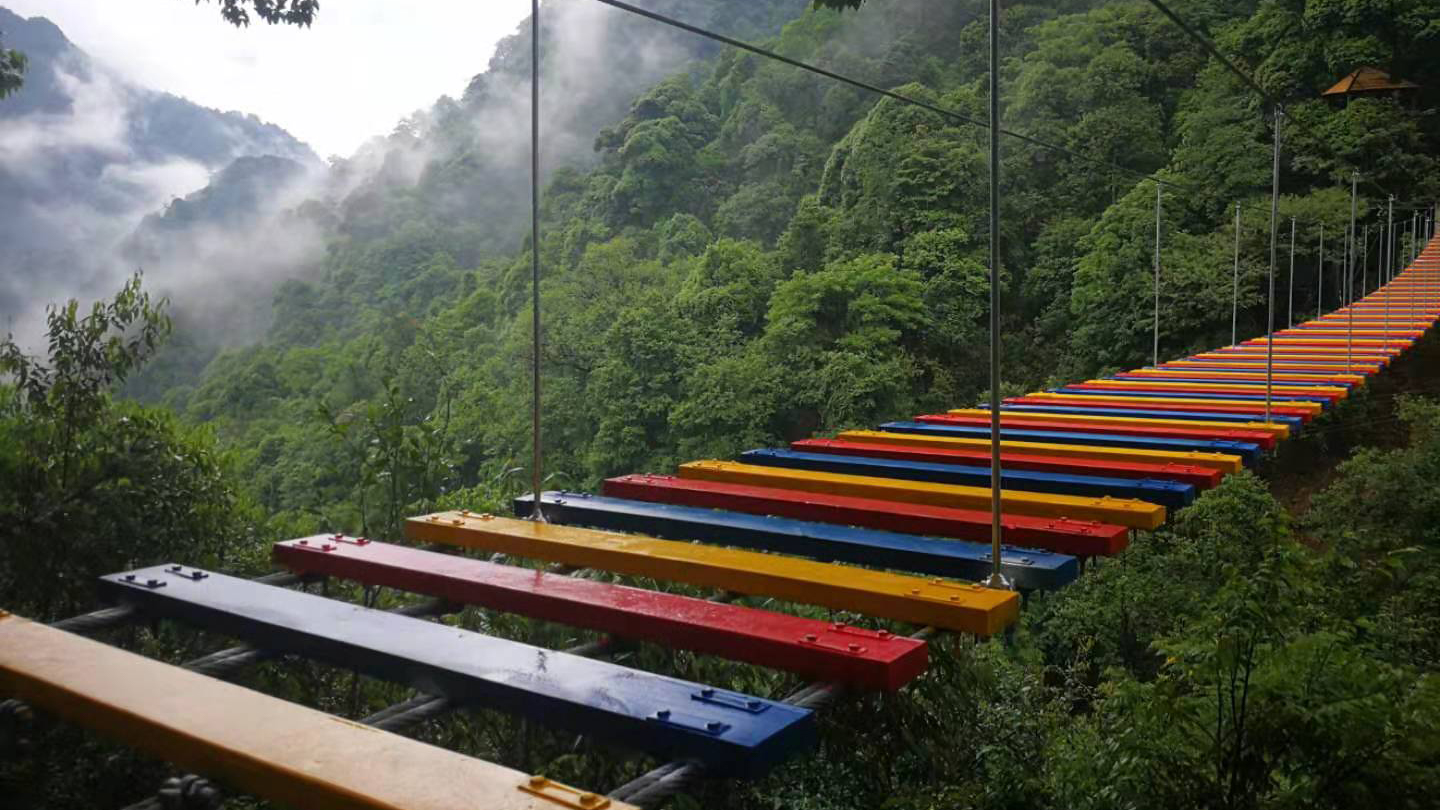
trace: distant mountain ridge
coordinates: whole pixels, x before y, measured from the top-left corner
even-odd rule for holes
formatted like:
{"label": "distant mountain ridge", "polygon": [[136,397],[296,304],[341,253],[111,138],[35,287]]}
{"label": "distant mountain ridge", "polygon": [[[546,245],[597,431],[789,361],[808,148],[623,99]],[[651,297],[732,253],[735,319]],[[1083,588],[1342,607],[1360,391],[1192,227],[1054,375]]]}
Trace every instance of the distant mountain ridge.
{"label": "distant mountain ridge", "polygon": [[238,158],[273,157],[299,169],[320,169],[323,164],[309,147],[282,128],[251,115],[208,109],[180,97],[135,85],[94,60],[66,38],[60,28],[44,17],[24,18],[0,6],[0,27],[6,46],[24,52],[30,61],[23,88],[0,103],[0,246],[0,327],[34,320],[36,304],[75,293],[105,295],[116,271],[117,249],[146,215],[208,185],[214,176]]}

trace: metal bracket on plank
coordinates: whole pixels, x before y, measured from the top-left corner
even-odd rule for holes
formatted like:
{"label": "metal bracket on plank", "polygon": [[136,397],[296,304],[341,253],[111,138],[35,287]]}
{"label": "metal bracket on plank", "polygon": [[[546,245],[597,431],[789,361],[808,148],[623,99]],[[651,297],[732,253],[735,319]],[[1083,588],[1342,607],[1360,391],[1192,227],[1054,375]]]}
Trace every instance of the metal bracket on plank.
{"label": "metal bracket on plank", "polygon": [[841,643],[823,640],[815,634],[806,634],[799,639],[799,644],[826,649],[858,656],[862,656],[867,652],[868,648],[861,644],[854,642]]}
{"label": "metal bracket on plank", "polygon": [[[983,591],[987,587],[980,583],[953,582],[936,578],[928,580],[926,584],[934,588],[968,592]],[[908,595],[920,599],[939,602],[958,602],[962,597],[958,594],[951,594],[930,592],[920,588],[912,588],[908,590]]]}
{"label": "metal bracket on plank", "polygon": [[702,717],[678,712],[668,709],[657,710],[648,720],[668,726],[714,737],[719,737],[731,728],[731,725],[720,721],[708,720]]}
{"label": "metal bracket on plank", "polygon": [[740,710],[750,714],[758,715],[766,711],[770,706],[763,701],[738,694],[721,692],[712,688],[706,688],[690,696],[692,700],[713,705]]}
{"label": "metal bracket on plank", "polygon": [[611,800],[604,796],[550,780],[543,776],[535,775],[518,785],[516,789],[560,806],[577,810],[601,810],[612,806]]}
{"label": "metal bracket on plank", "polygon": [[139,588],[145,588],[150,590],[154,590],[165,587],[168,583],[163,580],[152,578],[142,581],[137,579],[136,575],[132,574],[125,574],[120,581],[124,584]]}

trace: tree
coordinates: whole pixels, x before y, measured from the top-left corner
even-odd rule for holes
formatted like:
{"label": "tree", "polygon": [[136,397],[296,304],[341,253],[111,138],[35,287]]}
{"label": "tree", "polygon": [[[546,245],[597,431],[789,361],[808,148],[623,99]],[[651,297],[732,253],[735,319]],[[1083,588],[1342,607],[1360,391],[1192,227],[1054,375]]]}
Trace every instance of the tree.
{"label": "tree", "polygon": [[0,373],[11,382],[0,387],[0,587],[9,605],[43,619],[68,614],[87,602],[94,577],[139,565],[179,561],[194,565],[213,564],[234,536],[240,507],[208,430],[182,427],[170,412],[112,400],[110,393],[151,356],[170,330],[164,302],[153,303],[136,276],[110,302],[98,303],[84,316],[75,301],[48,311],[48,359],[29,357],[8,337],[0,346]]}
{"label": "tree", "polygon": [[23,84],[23,75],[27,66],[27,61],[24,54],[16,50],[3,48],[3,42],[0,42],[0,100],[20,89]]}
{"label": "tree", "polygon": [[[319,0],[219,0],[222,17],[228,22],[237,27],[249,27],[251,10],[267,24],[284,24],[309,27],[319,10]],[[197,5],[203,0],[195,0]]]}

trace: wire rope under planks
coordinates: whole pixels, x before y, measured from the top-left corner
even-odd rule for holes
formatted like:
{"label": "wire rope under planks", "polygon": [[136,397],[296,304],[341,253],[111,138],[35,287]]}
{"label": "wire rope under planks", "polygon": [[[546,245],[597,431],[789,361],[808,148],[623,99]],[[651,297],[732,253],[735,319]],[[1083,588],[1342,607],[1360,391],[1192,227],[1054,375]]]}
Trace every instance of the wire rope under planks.
{"label": "wire rope under planks", "polygon": [[[4,613],[0,618],[0,688],[62,718],[131,744],[188,770],[212,774],[253,794],[294,806],[330,810],[391,810],[400,806],[422,810],[468,810],[478,805],[509,810],[538,810],[555,807],[557,799],[577,803],[580,797],[594,794],[375,729]],[[602,805],[592,797],[587,807],[615,807],[617,799]]]}
{"label": "wire rope under planks", "polygon": [[1019,595],[967,583],[904,575],[727,548],[712,548],[681,542],[482,515],[448,512],[407,519],[405,532],[412,539],[483,549],[626,574],[637,575],[840,609],[922,625],[932,625],[980,635],[992,635],[1006,629],[1019,615]]}
{"label": "wire rope under planks", "polygon": [[926,666],[925,646],[886,634],[742,606],[485,562],[469,558],[382,543],[329,536],[277,543],[273,548],[275,562],[302,574],[332,576],[516,614],[696,651],[794,672],[807,677],[841,682],[865,689],[896,690],[920,674]]}
{"label": "wire rope under planks", "polygon": [[[889,478],[869,475],[854,475],[783,468],[714,460],[688,462],[679,466],[680,477],[705,480],[758,485],[910,503],[978,509],[989,503],[990,494],[987,488]],[[1167,510],[1162,506],[1132,499],[1061,495],[1005,490],[1001,494],[1001,503],[1007,513],[1044,517],[1100,521],[1135,528],[1152,529],[1164,524]]]}
{"label": "wire rope under planks", "polygon": [[[705,776],[704,766],[694,762],[673,761],[657,767],[610,792],[609,796],[647,810],[657,807],[679,793],[688,789]],[[845,694],[844,685],[824,681],[809,683],[797,689],[781,702],[817,711],[828,706]],[[915,640],[930,642],[943,631],[933,627],[924,627],[906,637]]]}
{"label": "wire rope under planks", "polygon": [[[764,516],[781,516],[807,521],[872,528],[914,535],[949,537],[980,543],[989,540],[990,514],[984,511],[724,482],[645,474],[614,477],[603,482],[602,493],[608,496],[646,502],[692,506]],[[1076,556],[1107,555],[1117,553],[1128,544],[1128,529],[1121,525],[1093,521],[1005,515],[1003,529],[1017,543]]]}
{"label": "wire rope under planks", "polygon": [[[545,513],[558,515],[552,522],[614,531],[637,532],[672,540],[693,540],[708,544],[748,548],[832,562],[846,562],[869,567],[973,580],[984,577],[994,568],[988,545],[782,517],[772,514],[758,515],[739,510],[723,510],[568,492],[551,492],[545,494]],[[1003,547],[1000,567],[1021,591],[1059,589],[1075,579],[1080,571],[1074,557],[1039,549]],[[527,495],[515,499],[516,512],[524,518],[533,508]]]}
{"label": "wire rope under planks", "polygon": [[442,625],[197,569],[163,566],[100,578],[104,595],[156,615],[239,637],[269,649],[293,653],[435,693],[459,704],[489,707],[652,753],[698,758],[719,773],[757,775],[814,740],[814,723],[809,714],[789,712],[756,698]]}

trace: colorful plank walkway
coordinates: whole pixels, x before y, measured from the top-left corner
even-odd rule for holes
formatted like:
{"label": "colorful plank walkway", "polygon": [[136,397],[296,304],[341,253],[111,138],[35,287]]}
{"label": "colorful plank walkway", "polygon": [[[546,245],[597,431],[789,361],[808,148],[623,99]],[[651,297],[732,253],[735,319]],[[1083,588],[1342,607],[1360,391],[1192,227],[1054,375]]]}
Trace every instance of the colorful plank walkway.
{"label": "colorful plank walkway", "polygon": [[[979,579],[989,570],[990,411],[972,407],[741,454],[738,460],[702,460],[680,465],[677,476],[631,475],[607,479],[602,496],[544,493],[545,523],[455,511],[413,518],[405,526],[412,539],[854,612],[852,625],[344,537],[320,536],[275,545],[275,561],[303,574],[339,577],[730,658],[862,689],[898,690],[926,666],[927,645],[865,624],[884,619],[985,636],[1003,632],[1019,617],[1018,593],[908,572]],[[1076,557],[1119,553],[1134,530],[1154,530],[1201,493],[1300,434],[1426,336],[1440,313],[1440,242],[1432,241],[1408,268],[1350,306],[1236,345],[1005,400],[1001,405],[1002,533],[1018,546],[1003,546],[999,566],[1022,589],[1059,588],[1079,575]],[[792,706],[226,576],[168,565],[104,578],[101,589],[126,604],[262,645],[347,666],[469,704],[495,707],[662,755],[705,761],[715,773],[757,775],[813,739],[813,717]],[[312,807],[620,808],[610,799],[399,738],[0,613],[0,691],[266,798]],[[536,506],[527,496],[515,505],[522,515]]]}

